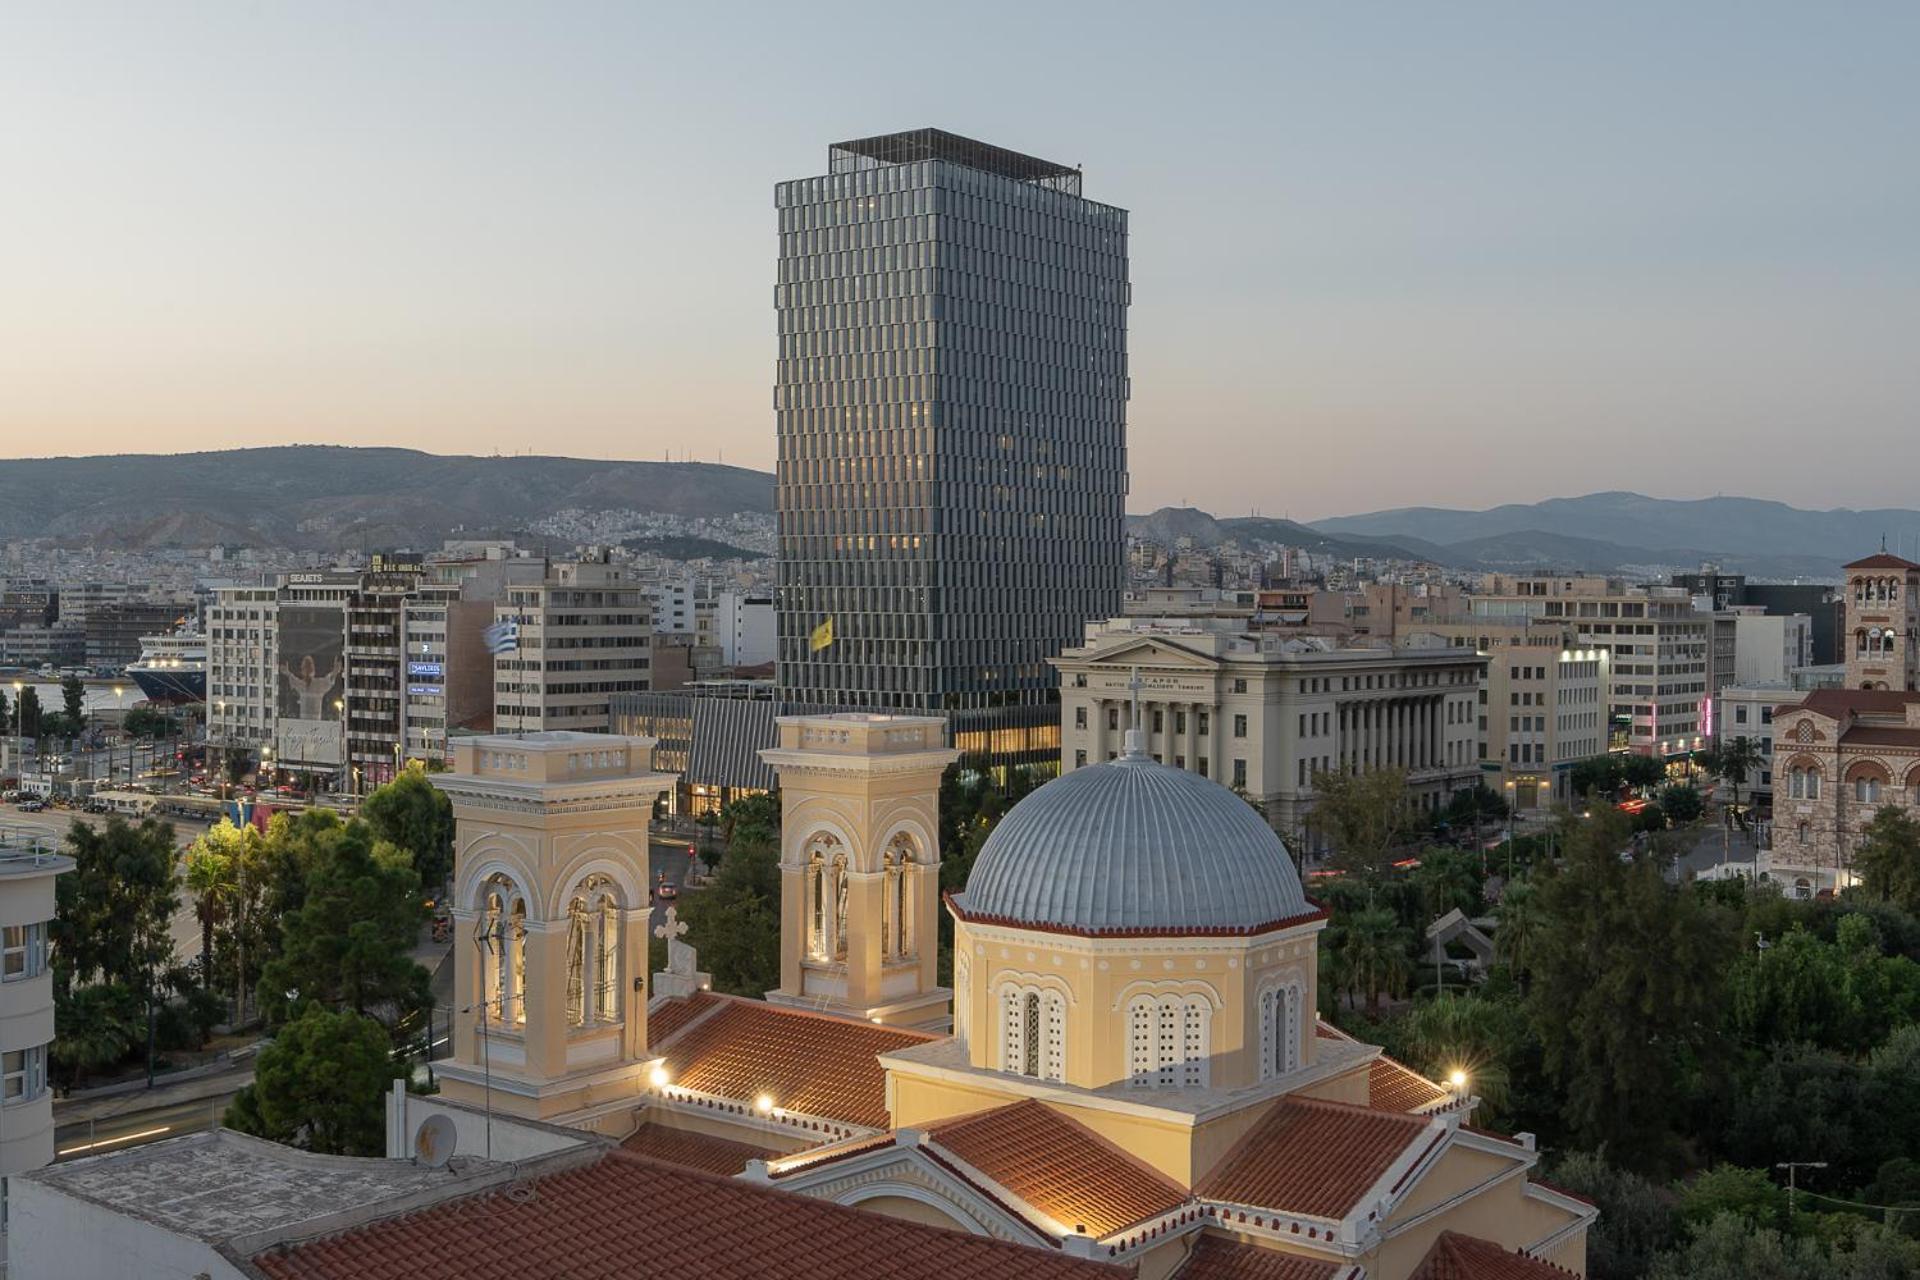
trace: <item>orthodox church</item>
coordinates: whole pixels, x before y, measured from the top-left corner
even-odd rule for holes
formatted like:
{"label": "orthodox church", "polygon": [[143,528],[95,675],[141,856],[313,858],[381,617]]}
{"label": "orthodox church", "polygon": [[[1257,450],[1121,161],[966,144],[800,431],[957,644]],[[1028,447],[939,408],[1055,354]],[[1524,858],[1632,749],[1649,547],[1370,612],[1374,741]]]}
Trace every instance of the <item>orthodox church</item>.
{"label": "orthodox church", "polygon": [[[1534,1141],[1473,1128],[1470,1080],[1436,1083],[1316,1019],[1317,943],[1326,915],[1306,895],[1283,844],[1249,806],[1213,781],[1153,762],[1132,734],[1122,755],[1049,781],[1002,817],[959,892],[940,894],[939,778],[954,758],[940,718],[854,714],[784,718],[767,760],[781,778],[780,987],[757,1000],[714,993],[672,910],[654,927],[649,892],[649,817],[675,779],[654,769],[651,738],[564,732],[474,738],[456,745],[456,770],[431,779],[451,797],[456,819],[455,1045],[432,1096],[396,1084],[386,1106],[385,1158],[324,1156],[218,1129],[77,1159],[9,1179],[8,1264],[21,1275],[98,1280],[563,1280],[711,1277],[793,1280],[1559,1280],[1584,1274],[1593,1205],[1536,1179]],[[952,987],[940,984],[939,912],[953,920]],[[668,941],[666,971],[647,974],[649,929]]]}
{"label": "orthodox church", "polygon": [[[1583,1276],[1592,1205],[1536,1179],[1533,1139],[1474,1129],[1469,1082],[1435,1083],[1316,1018],[1317,941],[1327,914],[1308,899],[1283,844],[1251,808],[1214,781],[1156,763],[1139,748],[1048,782],[1006,813],[980,852],[963,891],[940,895],[937,802],[940,774],[955,757],[938,718],[852,713],[783,719],[767,760],[781,780],[781,987],[758,1000],[715,994],[668,911],[669,967],[647,980],[648,817],[673,778],[652,770],[650,739],[552,732],[459,743],[456,771],[433,778],[452,798],[457,821],[457,1019],[453,1060],[437,1065],[446,1098],[507,1118],[599,1133],[642,1159],[727,1176],[740,1184],[1118,1268],[1147,1280]],[[952,988],[940,986],[935,943],[941,910],[953,918]]]}

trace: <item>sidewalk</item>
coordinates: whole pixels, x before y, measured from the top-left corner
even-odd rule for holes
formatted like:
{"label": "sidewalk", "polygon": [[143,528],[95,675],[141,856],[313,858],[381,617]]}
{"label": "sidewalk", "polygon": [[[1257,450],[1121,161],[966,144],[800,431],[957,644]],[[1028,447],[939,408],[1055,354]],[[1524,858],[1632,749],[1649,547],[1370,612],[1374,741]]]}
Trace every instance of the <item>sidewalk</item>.
{"label": "sidewalk", "polygon": [[56,1126],[108,1119],[158,1108],[211,1098],[238,1091],[253,1081],[254,1063],[252,1055],[240,1061],[221,1062],[219,1070],[199,1069],[182,1074],[193,1078],[165,1077],[150,1090],[139,1081],[139,1087],[111,1086],[104,1090],[88,1092],[85,1096],[54,1100],[53,1109]]}

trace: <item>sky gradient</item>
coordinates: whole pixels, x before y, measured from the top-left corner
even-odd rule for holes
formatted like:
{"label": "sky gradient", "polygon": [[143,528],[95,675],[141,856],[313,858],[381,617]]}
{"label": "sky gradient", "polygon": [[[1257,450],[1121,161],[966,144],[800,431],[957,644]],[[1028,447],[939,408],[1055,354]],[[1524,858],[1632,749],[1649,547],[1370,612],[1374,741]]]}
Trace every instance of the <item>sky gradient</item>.
{"label": "sky gradient", "polygon": [[1736,493],[1812,506],[1920,505],[1920,164],[1920,4],[1132,4],[847,5],[9,4],[0,13],[0,456],[191,450],[298,441],[647,459],[672,455],[771,467],[775,181],[822,172],[830,141],[930,124],[1086,168],[1086,194],[1132,210],[1131,510],[1174,503],[1306,518],[1403,505],[1483,506],[1622,487],[1674,498]]}

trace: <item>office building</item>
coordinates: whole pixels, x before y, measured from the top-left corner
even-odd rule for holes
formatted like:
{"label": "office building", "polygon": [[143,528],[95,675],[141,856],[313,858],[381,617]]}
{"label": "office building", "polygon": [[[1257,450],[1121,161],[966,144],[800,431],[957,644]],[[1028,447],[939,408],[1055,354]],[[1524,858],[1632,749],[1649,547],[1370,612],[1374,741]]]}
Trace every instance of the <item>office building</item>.
{"label": "office building", "polygon": [[1518,576],[1488,575],[1468,602],[1474,622],[1534,618],[1570,622],[1576,627],[1581,648],[1607,651],[1611,665],[1610,716],[1630,751],[1666,759],[1681,757],[1704,746],[1710,730],[1710,697],[1720,686],[1734,683],[1733,616],[1696,609],[1693,597],[1682,588],[1633,586],[1617,578],[1589,576]]}
{"label": "office building", "polygon": [[517,632],[516,647],[495,656],[494,730],[499,733],[557,730],[608,732],[612,695],[649,689],[653,632],[646,593],[629,568],[615,565],[604,551],[595,559],[548,563],[541,581],[512,584],[495,611],[495,622],[512,623]]}
{"label": "office building", "polygon": [[1710,562],[1697,573],[1672,575],[1669,583],[1696,596],[1705,596],[1715,611],[1757,609],[1769,616],[1804,614],[1810,619],[1812,654],[1807,663],[1821,665],[1837,663],[1844,659],[1837,640],[1844,624],[1844,607],[1835,588],[1827,584],[1751,584],[1744,574],[1726,573]]}
{"label": "office building", "polygon": [[1758,606],[1737,606],[1728,611],[1732,616],[1735,639],[1734,682],[1739,687],[1783,683],[1790,680],[1795,671],[1814,664],[1812,619],[1806,614],[1767,615]]}
{"label": "office building", "polygon": [[956,746],[1004,761],[1047,762],[1058,753],[1051,657],[1079,640],[1084,623],[1120,612],[1125,544],[1128,258],[1126,211],[1083,198],[1080,169],[929,129],[833,144],[826,174],[779,184],[777,428],[778,680],[787,697],[836,706],[947,713]]}
{"label": "office building", "polygon": [[1409,792],[1424,813],[1445,807],[1455,791],[1471,788],[1479,774],[1477,703],[1486,658],[1431,636],[1416,636],[1400,647],[1344,648],[1316,638],[1283,638],[1252,633],[1230,622],[1187,618],[1156,621],[1123,617],[1086,626],[1084,643],[1064,651],[1051,664],[1059,671],[1063,774],[1113,759],[1122,751],[1125,731],[1133,727],[1134,681],[1138,677],[1139,726],[1150,757],[1240,791],[1280,830],[1302,838],[1310,852],[1325,844],[1311,824],[1315,773],[1387,767],[1405,769]]}
{"label": "office building", "polygon": [[716,650],[722,667],[729,669],[759,666],[773,662],[775,657],[775,610],[772,596],[725,590],[697,599],[694,606],[695,630],[700,646]]}
{"label": "office building", "polygon": [[1427,628],[1454,647],[1475,649],[1488,663],[1477,714],[1478,750],[1483,783],[1522,810],[1572,801],[1571,770],[1578,761],[1608,752],[1611,721],[1611,653],[1583,645],[1577,627],[1565,620],[1484,618],[1430,623]]}

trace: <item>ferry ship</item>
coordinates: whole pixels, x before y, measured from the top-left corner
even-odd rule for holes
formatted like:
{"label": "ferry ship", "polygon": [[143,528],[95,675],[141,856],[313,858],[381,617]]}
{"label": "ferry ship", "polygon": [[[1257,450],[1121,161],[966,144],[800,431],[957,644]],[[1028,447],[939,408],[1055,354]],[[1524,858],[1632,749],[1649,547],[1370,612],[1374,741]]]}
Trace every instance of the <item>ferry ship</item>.
{"label": "ferry ship", "polygon": [[205,636],[196,629],[182,629],[141,638],[142,652],[140,658],[125,669],[150,702],[171,705],[204,702],[206,695],[207,649]]}

